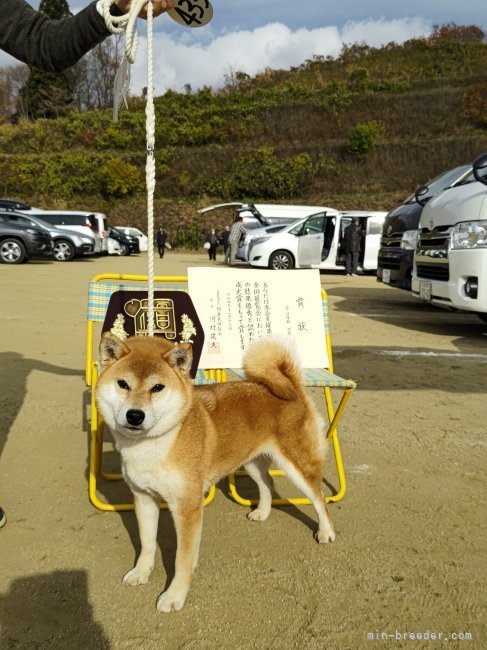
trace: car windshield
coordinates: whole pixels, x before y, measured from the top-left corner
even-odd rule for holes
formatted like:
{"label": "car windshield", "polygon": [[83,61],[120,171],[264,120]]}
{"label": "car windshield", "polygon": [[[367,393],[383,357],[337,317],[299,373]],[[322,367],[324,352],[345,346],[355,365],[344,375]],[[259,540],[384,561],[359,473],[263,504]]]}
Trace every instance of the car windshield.
{"label": "car windshield", "polygon": [[456,185],[459,186],[472,183],[472,182],[476,181],[473,172],[470,174],[459,183]]}
{"label": "car windshield", "polygon": [[[428,196],[432,196],[448,188],[453,184],[471,168],[471,165],[467,164],[453,169],[437,177],[428,184],[429,191],[428,192]],[[471,174],[459,184],[467,182],[472,182],[467,179],[473,178],[473,174]]]}
{"label": "car windshield", "polygon": [[[472,182],[473,178],[473,174],[471,174],[460,182],[456,182],[471,168],[471,164],[464,164],[441,174],[428,182],[425,186],[429,189],[425,195],[421,196],[421,200],[425,202],[437,194],[438,194],[454,185],[460,185]],[[416,202],[416,196],[413,192],[403,204],[412,204]]]}

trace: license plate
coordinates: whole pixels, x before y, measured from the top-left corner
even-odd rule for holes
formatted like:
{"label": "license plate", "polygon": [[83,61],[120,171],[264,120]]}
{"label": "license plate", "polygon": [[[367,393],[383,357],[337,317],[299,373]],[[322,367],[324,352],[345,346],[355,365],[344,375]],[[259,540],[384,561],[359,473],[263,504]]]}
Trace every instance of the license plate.
{"label": "license plate", "polygon": [[391,278],[391,273],[390,269],[383,269],[382,274],[382,279],[383,283],[388,283],[389,285]]}
{"label": "license plate", "polygon": [[424,300],[429,301],[431,301],[431,283],[422,281],[420,282],[419,291],[419,297]]}

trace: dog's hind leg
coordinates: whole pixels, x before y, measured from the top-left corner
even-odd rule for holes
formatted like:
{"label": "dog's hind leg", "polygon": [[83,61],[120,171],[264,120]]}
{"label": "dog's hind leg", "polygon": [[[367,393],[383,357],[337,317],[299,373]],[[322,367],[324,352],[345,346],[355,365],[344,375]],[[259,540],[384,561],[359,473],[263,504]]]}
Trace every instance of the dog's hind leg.
{"label": "dog's hind leg", "polygon": [[279,451],[273,451],[273,455],[276,461],[285,472],[288,477],[304,494],[312,503],[318,515],[318,531],[315,537],[319,543],[326,543],[335,541],[335,532],[327,508],[322,488],[322,463],[318,462],[306,457],[303,449],[300,450],[304,453],[293,455],[292,460]]}
{"label": "dog's hind leg", "polygon": [[270,464],[270,459],[265,456],[260,456],[244,464],[245,469],[249,475],[257,484],[259,492],[258,506],[247,515],[248,519],[255,521],[265,521],[269,516],[271,511],[272,499],[272,492],[273,482],[268,472]]}
{"label": "dog's hind leg", "polygon": [[201,535],[203,510],[203,500],[190,499],[191,501],[179,502],[170,507],[174,521],[177,535],[177,548],[175,566],[175,575],[168,589],[158,598],[157,605],[158,611],[167,613],[180,610],[183,606],[191,583],[194,568],[197,562]]}
{"label": "dog's hind leg", "polygon": [[135,567],[124,576],[123,583],[128,586],[136,586],[147,583],[153,568],[156,549],[157,532],[158,526],[160,507],[159,501],[148,494],[140,492],[134,492],[134,502],[141,543],[141,551]]}

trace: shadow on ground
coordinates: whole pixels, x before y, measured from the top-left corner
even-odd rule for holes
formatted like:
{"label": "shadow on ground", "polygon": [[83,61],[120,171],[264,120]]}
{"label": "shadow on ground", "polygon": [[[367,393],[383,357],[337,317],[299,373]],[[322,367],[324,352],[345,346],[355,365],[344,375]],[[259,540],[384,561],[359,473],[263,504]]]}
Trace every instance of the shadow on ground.
{"label": "shadow on ground", "polygon": [[93,618],[93,609],[89,601],[87,574],[83,571],[56,571],[51,573],[33,575],[15,580],[11,585],[8,592],[0,596],[0,647],[5,650],[12,648],[55,648],[59,649],[72,648],[104,650],[111,647],[104,630]]}

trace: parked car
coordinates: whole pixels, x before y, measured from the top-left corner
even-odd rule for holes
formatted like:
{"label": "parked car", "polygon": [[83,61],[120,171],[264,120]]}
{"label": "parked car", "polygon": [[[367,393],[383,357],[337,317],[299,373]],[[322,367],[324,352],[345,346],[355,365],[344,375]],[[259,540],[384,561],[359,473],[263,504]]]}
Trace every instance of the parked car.
{"label": "parked car", "polygon": [[431,199],[426,205],[421,215],[418,229],[419,235],[414,257],[412,284],[412,294],[425,301],[446,308],[476,313],[483,321],[487,323],[487,284],[484,280],[487,276],[487,152],[477,157],[472,163],[472,172],[462,183],[446,189]]}
{"label": "parked car", "polygon": [[375,271],[377,267],[377,255],[383,222],[387,214],[386,212],[349,211],[341,212],[331,208],[324,208],[321,212],[300,220],[277,233],[256,238],[249,243],[249,261],[252,266],[281,270],[296,268],[315,268],[333,270],[344,269],[345,261],[341,248],[345,228],[355,217],[359,217],[363,230],[363,238],[359,264],[363,271]]}
{"label": "parked car", "polygon": [[121,251],[122,251],[121,247],[119,243],[116,239],[109,237],[108,237],[106,241],[107,241],[107,247],[108,247],[107,251],[108,255],[121,255]]}
{"label": "parked car", "polygon": [[139,229],[134,227],[114,226],[125,235],[137,238],[139,241],[139,248],[140,252],[144,252],[148,250],[148,237]]}
{"label": "parked car", "polygon": [[32,208],[27,212],[32,215],[37,215],[45,221],[57,227],[67,230],[75,231],[95,238],[95,253],[108,252],[108,226],[105,214],[83,211],[43,210],[36,208]]}
{"label": "parked car", "polygon": [[216,204],[197,210],[202,215],[217,209],[222,209],[235,208],[234,219],[238,216],[242,217],[244,227],[248,230],[283,223],[288,225],[302,218],[317,213],[326,208],[322,206],[316,206],[285,204],[247,204],[239,202],[229,202],[231,203]]}
{"label": "parked car", "polygon": [[117,242],[118,242],[120,248],[119,255],[129,255],[133,253],[140,253],[139,243],[137,238],[123,234],[121,231],[114,227],[110,227],[108,233],[109,231],[109,237]]}
{"label": "parked car", "polygon": [[50,235],[53,241],[53,256],[58,261],[70,261],[75,257],[93,254],[95,247],[95,242],[94,237],[83,234],[73,231],[66,230],[53,226],[39,217],[39,216],[16,212],[9,210],[4,213],[10,222],[26,226],[38,227],[47,231]]}
{"label": "parked car", "polygon": [[[197,210],[202,215],[218,209],[235,208],[234,219],[238,216],[242,217],[242,221],[247,233],[239,245],[236,256],[238,260],[248,261],[248,253],[251,240],[266,233],[278,232],[285,227],[297,222],[298,220],[326,209],[321,206],[316,206],[285,204],[247,204],[239,202],[216,204]],[[273,227],[277,230],[265,230]]]}
{"label": "parked car", "polygon": [[24,210],[30,210],[31,206],[23,202],[13,199],[0,199],[0,209]]}
{"label": "parked car", "polygon": [[4,214],[0,214],[0,262],[8,264],[19,264],[27,261],[33,258],[39,258],[52,257],[53,243],[49,233],[44,229],[11,223]]}
{"label": "parked car", "polygon": [[248,230],[246,235],[242,238],[237,251],[236,258],[243,261],[248,261],[248,254],[251,241],[256,238],[276,233],[281,231],[289,224],[283,223]]}
{"label": "parked car", "polygon": [[378,258],[377,280],[401,289],[410,290],[413,267],[414,250],[416,246],[418,234],[418,226],[423,209],[427,202],[437,195],[449,188],[461,184],[472,170],[472,164],[465,164],[449,170],[419,188],[401,204],[393,209],[387,216],[384,222]]}

